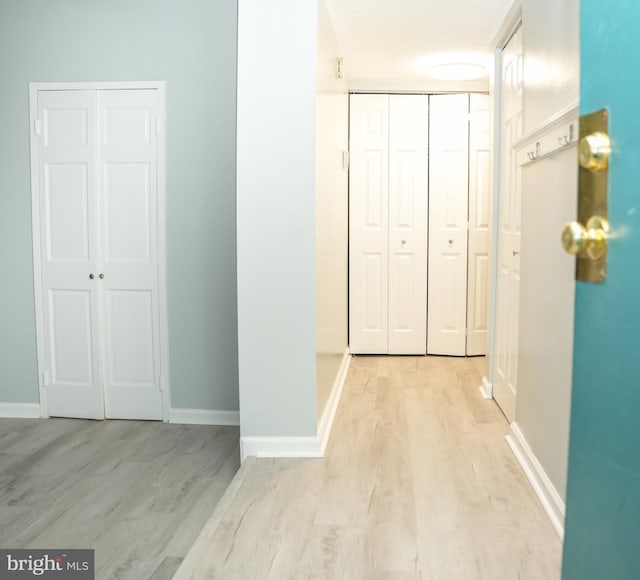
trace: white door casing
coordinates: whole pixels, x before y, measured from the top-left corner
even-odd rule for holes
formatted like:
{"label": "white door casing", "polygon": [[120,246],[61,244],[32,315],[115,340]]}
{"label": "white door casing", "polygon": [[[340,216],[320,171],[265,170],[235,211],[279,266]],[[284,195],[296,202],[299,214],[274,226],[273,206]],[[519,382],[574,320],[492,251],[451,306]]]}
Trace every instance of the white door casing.
{"label": "white door casing", "polygon": [[469,142],[469,94],[453,94],[449,95],[431,95],[430,101],[429,147],[430,155],[429,196],[429,261],[427,353],[464,356],[466,352],[467,270],[467,246]]}
{"label": "white door casing", "polygon": [[349,343],[351,352],[361,354],[382,354],[388,352],[388,231],[389,99],[388,95],[363,95],[350,95],[350,137],[349,208],[350,239],[349,246]]}
{"label": "white door casing", "polygon": [[516,152],[513,146],[522,136],[522,33],[519,27],[502,51],[502,84],[500,113],[500,177],[498,219],[498,272],[496,304],[496,350],[493,395],[508,419],[513,422],[515,416],[517,380],[518,329],[520,282],[521,193],[521,169],[517,166]]}
{"label": "white door casing", "polygon": [[350,349],[353,354],[426,354],[426,247],[428,167],[428,97],[421,95],[384,95],[363,94],[351,96],[350,107],[350,325]]}
{"label": "white door casing", "polygon": [[490,108],[491,104],[489,95],[479,94],[470,94],[469,160],[469,209],[468,262],[467,334],[466,354],[470,356],[487,354],[488,326],[488,303],[489,271],[491,179],[490,174],[491,113]]}
{"label": "white door casing", "polygon": [[427,305],[426,300],[427,276],[427,218],[428,196],[428,97],[424,95],[391,95],[390,99],[389,130],[389,291],[388,354],[426,354]]}
{"label": "white door casing", "polygon": [[167,411],[159,385],[165,358],[162,354],[166,343],[166,318],[161,304],[160,279],[163,268],[163,229],[158,226],[162,210],[160,153],[157,132],[163,112],[163,101],[157,86],[137,90],[85,89],[80,88],[48,90],[42,85],[32,85],[31,93],[33,126],[32,159],[34,214],[34,254],[36,285],[36,306],[42,415],[71,417],[161,419]]}

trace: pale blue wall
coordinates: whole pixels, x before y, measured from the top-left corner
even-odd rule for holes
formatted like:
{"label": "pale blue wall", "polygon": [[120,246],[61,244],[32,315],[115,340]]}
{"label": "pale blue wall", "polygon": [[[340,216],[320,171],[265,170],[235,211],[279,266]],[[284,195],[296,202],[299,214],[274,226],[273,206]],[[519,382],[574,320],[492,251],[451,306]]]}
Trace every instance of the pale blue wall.
{"label": "pale blue wall", "polygon": [[84,81],[167,80],[167,240],[170,359],[173,407],[230,410],[238,409],[235,222],[235,155],[237,0],[1,0],[0,11],[0,402],[38,402],[34,312],[29,157],[28,81]]}
{"label": "pale blue wall", "polygon": [[316,331],[315,176],[317,33],[317,0],[239,0],[238,96],[238,278],[241,436],[316,436]]}

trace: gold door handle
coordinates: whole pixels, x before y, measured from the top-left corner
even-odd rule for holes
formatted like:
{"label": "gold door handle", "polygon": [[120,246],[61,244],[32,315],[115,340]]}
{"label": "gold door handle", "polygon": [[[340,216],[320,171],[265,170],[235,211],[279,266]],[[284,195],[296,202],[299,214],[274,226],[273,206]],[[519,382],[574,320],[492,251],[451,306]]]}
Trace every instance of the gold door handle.
{"label": "gold door handle", "polygon": [[599,216],[593,216],[587,222],[586,227],[578,222],[569,222],[564,225],[561,238],[564,249],[570,254],[582,257],[586,257],[592,260],[598,260],[606,254],[609,235],[609,224],[607,220]]}

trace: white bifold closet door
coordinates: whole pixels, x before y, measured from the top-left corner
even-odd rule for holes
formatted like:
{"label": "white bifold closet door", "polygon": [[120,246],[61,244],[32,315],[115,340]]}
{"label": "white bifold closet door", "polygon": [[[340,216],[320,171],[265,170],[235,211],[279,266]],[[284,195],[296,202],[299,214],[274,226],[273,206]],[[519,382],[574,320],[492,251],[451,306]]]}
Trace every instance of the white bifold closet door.
{"label": "white bifold closet door", "polygon": [[442,355],[486,355],[488,326],[487,309],[488,304],[490,187],[490,103],[488,95],[447,94],[430,96],[429,258],[427,353]]}
{"label": "white bifold closet door", "polygon": [[432,354],[465,356],[466,352],[467,299],[467,257],[468,243],[467,234],[469,183],[468,175],[469,163],[469,95],[465,94],[431,95],[430,102],[430,116],[429,241],[428,334],[427,353]]}
{"label": "white bifold closet door", "polygon": [[157,90],[38,90],[37,105],[39,131],[37,153],[38,196],[40,211],[40,252],[46,376],[47,412],[50,416],[96,418],[162,419],[158,290],[158,153],[155,127],[158,116]]}
{"label": "white bifold closet door", "polygon": [[490,244],[491,156],[490,148],[491,138],[491,115],[489,94],[470,94],[469,166],[469,210],[467,308],[467,337],[466,352],[467,356],[485,355],[488,349],[489,255]]}
{"label": "white bifold closet door", "polygon": [[353,354],[426,354],[426,312],[428,161],[428,97],[423,95],[363,95],[351,95],[350,108],[350,310],[350,349]]}

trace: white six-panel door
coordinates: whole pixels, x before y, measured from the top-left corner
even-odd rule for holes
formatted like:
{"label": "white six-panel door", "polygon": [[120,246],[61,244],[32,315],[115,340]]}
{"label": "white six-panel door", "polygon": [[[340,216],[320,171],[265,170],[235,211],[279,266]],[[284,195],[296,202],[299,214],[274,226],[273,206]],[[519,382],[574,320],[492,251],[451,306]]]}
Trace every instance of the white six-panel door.
{"label": "white six-panel door", "polygon": [[469,155],[469,207],[468,262],[467,333],[466,355],[470,356],[483,355],[487,353],[489,265],[490,228],[490,189],[491,185],[490,172],[491,115],[489,94],[470,94]]}
{"label": "white six-panel door", "polygon": [[38,94],[37,112],[39,122],[38,155],[38,185],[40,216],[42,300],[46,349],[46,368],[44,380],[48,389],[48,413],[53,416],[104,418],[103,391],[101,376],[99,336],[101,331],[98,302],[98,260],[95,234],[97,221],[96,99],[94,91],[43,91]]}
{"label": "white six-panel door", "polygon": [[390,95],[389,158],[389,296],[388,354],[426,354],[426,339],[427,237],[428,173],[428,97],[424,95]]}
{"label": "white six-panel door", "polygon": [[466,352],[467,292],[467,252],[469,121],[469,95],[464,94],[434,95],[430,98],[429,150],[430,154],[429,199],[429,264],[427,353],[464,356]]}
{"label": "white six-panel door", "polygon": [[350,95],[350,168],[349,177],[350,207],[349,212],[350,234],[349,265],[349,340],[351,352],[359,354],[379,354],[388,352],[388,223],[389,95]]}
{"label": "white six-panel door", "polygon": [[510,40],[502,53],[502,92],[500,117],[501,133],[500,161],[499,234],[496,328],[496,349],[494,383],[494,397],[509,420],[514,420],[517,382],[519,298],[520,292],[521,170],[517,165],[514,144],[522,135],[522,51],[521,28]]}
{"label": "white six-panel door", "polygon": [[157,90],[109,90],[98,92],[98,136],[99,142],[98,189],[100,224],[99,240],[100,288],[102,306],[105,402],[106,416],[110,418],[162,419],[162,400],[160,391],[158,285],[158,257],[157,198],[158,182],[156,121],[158,116]]}
{"label": "white six-panel door", "polygon": [[426,339],[426,266],[428,97],[419,95],[369,95],[351,95],[350,154],[350,351],[362,354],[424,354]]}
{"label": "white six-panel door", "polygon": [[158,98],[156,90],[55,90],[37,92],[38,137],[37,158],[41,272],[47,399],[47,413],[52,416],[103,418],[161,419],[159,314],[158,287],[158,155],[156,137]]}

